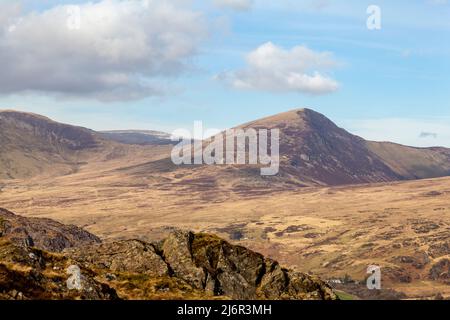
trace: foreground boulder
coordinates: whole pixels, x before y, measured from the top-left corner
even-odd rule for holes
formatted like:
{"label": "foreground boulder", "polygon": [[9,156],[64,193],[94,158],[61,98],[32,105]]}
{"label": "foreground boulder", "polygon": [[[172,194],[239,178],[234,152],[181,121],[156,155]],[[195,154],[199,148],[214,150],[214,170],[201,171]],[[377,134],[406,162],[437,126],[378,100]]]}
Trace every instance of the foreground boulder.
{"label": "foreground boulder", "polygon": [[196,288],[204,290],[210,294],[217,296],[224,295],[234,299],[323,299],[328,300],[337,298],[329,286],[317,278],[308,275],[283,268],[276,262],[241,246],[235,246],[215,236],[207,234],[196,234],[189,232],[178,231],[171,234],[162,244],[162,254],[172,269],[175,276],[182,278]]}
{"label": "foreground boulder", "polygon": [[[106,300],[118,298],[116,291],[109,286],[94,279],[96,275],[91,270],[78,267],[69,259],[59,254],[55,254],[47,252],[34,248],[19,246],[4,239],[0,238],[0,299],[14,299],[18,300],[33,299],[46,300],[53,299],[75,299]],[[80,271],[80,281],[77,287],[71,288],[68,283],[72,277],[77,276],[73,272],[74,269]]]}
{"label": "foreground boulder", "polygon": [[137,240],[125,240],[111,243],[103,243],[98,245],[86,247],[81,250],[78,248],[66,249],[65,253],[75,260],[84,265],[88,266],[92,266],[99,270],[119,273],[124,272],[128,273],[145,274],[156,276],[168,276],[170,272],[167,264],[157,252],[152,244],[147,243]]}
{"label": "foreground boulder", "polygon": [[0,299],[186,299],[297,299],[332,300],[337,298],[332,289],[318,278],[283,268],[276,262],[241,246],[235,246],[213,235],[181,231],[175,231],[164,240],[154,244],[136,240],[127,240],[101,243],[100,239],[82,229],[72,226],[66,226],[47,219],[27,219],[2,210],[0,224]]}
{"label": "foreground boulder", "polygon": [[[63,252],[84,266],[93,266],[96,271],[111,282],[115,288],[126,296],[127,292],[123,288],[124,283],[134,290],[142,290],[142,295],[133,298],[171,298],[180,297],[179,293],[187,290],[189,295],[180,298],[201,298],[262,299],[321,299],[330,300],[337,298],[329,286],[317,278],[301,273],[291,271],[281,267],[278,263],[259,254],[240,246],[235,246],[215,236],[207,234],[196,234],[186,231],[177,231],[172,233],[164,240],[157,244],[149,244],[135,240],[106,243],[91,246],[80,250],[76,248],[66,250]],[[173,297],[173,292],[179,292]],[[163,291],[159,290],[162,285]]]}
{"label": "foreground boulder", "polygon": [[55,252],[59,252],[66,248],[78,246],[83,246],[101,242],[98,237],[76,226],[70,225],[65,225],[50,219],[36,218],[27,218],[16,215],[4,209],[0,208],[0,237],[8,239],[14,243],[28,247],[35,247],[44,250]]}

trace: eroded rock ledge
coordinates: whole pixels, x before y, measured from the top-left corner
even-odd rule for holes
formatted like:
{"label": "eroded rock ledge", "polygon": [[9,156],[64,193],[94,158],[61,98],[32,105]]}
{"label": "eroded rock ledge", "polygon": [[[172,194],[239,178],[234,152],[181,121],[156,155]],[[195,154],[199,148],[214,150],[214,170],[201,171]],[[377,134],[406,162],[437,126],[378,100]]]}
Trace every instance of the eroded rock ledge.
{"label": "eroded rock ledge", "polygon": [[[200,299],[317,299],[334,300],[336,296],[330,287],[318,278],[283,268],[278,263],[244,247],[233,245],[213,235],[183,231],[175,231],[164,240],[157,243],[148,243],[137,240],[128,240],[100,243],[98,238],[81,229],[62,225],[46,219],[30,221],[0,210],[0,256],[0,299]],[[77,289],[67,288],[68,270],[74,266],[81,271],[81,287]],[[54,235],[62,235],[71,241],[59,241],[55,248],[48,245]],[[36,232],[36,225],[44,228],[45,223],[50,223],[53,232]],[[22,241],[33,233],[32,241]],[[53,248],[60,252],[48,252]],[[5,225],[9,226],[6,233]],[[81,238],[78,242],[74,238]]]}

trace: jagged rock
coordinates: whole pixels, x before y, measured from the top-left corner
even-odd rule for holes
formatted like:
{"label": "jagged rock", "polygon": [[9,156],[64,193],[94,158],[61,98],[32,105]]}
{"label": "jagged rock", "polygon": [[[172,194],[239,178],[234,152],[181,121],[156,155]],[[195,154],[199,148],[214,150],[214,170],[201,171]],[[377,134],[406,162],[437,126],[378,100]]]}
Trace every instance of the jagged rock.
{"label": "jagged rock", "polygon": [[417,269],[423,269],[430,261],[428,254],[424,252],[420,251],[418,251],[412,256],[398,256],[393,258],[392,261],[396,263],[405,264],[409,264],[416,268]]}
{"label": "jagged rock", "polygon": [[277,262],[270,259],[265,260],[265,268],[266,272],[262,278],[260,286],[258,290],[259,295],[268,299],[277,299],[281,298],[280,293],[284,291],[287,287],[289,282],[288,276],[285,270],[282,269]]}
{"label": "jagged rock", "polygon": [[219,238],[204,234],[194,235],[192,246],[192,257],[195,264],[203,268],[208,275],[208,280],[214,284],[209,286],[214,289],[214,294],[223,294],[238,299],[250,299],[256,297],[256,288],[260,281],[264,271],[264,259],[262,255],[253,252],[239,246],[233,246]]}
{"label": "jagged rock", "polygon": [[111,243],[104,243],[87,247],[82,250],[74,249],[65,249],[66,254],[75,260],[86,265],[93,265],[97,268],[102,269],[107,269],[113,272],[123,272],[149,274],[158,276],[169,275],[169,268],[160,255],[158,255],[153,245],[137,240],[125,240]]}
{"label": "jagged rock", "polygon": [[450,254],[450,242],[444,242],[440,243],[437,243],[430,245],[429,252],[430,256],[431,256],[434,258],[438,258]]}
{"label": "jagged rock", "polygon": [[65,225],[50,219],[34,218],[27,218],[16,215],[4,209],[0,208],[0,237],[4,237],[17,244],[28,247],[33,247],[54,252],[59,252],[66,248],[78,246],[82,246],[101,242],[98,237],[78,227],[71,225]]}
{"label": "jagged rock", "polygon": [[[65,250],[64,253],[85,266],[93,266],[98,272],[103,273],[103,277],[112,283],[121,281],[121,273],[141,275],[145,274],[157,277],[159,285],[147,279],[136,284],[137,289],[150,286],[152,291],[163,291],[167,293],[175,290],[187,290],[198,293],[203,292],[204,297],[225,297],[237,299],[337,299],[331,288],[319,279],[308,275],[284,269],[276,262],[241,246],[235,246],[215,236],[206,234],[195,234],[191,232],[175,231],[159,244],[149,244],[135,240],[106,243],[91,246],[82,250],[76,248]],[[110,277],[112,271],[115,277]]]}
{"label": "jagged rock", "polygon": [[412,278],[409,272],[405,268],[401,267],[384,267],[383,272],[384,276],[394,282],[406,283],[410,283],[412,280]]}
{"label": "jagged rock", "polygon": [[17,245],[10,242],[5,239],[0,239],[0,299],[9,299],[24,300],[35,299],[43,300],[54,299],[90,299],[94,300],[107,299],[118,299],[116,291],[107,285],[99,282],[94,279],[95,275],[90,269],[80,268],[80,286],[75,290],[71,290],[67,285],[67,280],[70,275],[66,273],[71,265],[71,261],[65,257],[59,254],[50,253],[33,248],[29,248]]}
{"label": "jagged rock", "polygon": [[431,267],[429,274],[429,278],[432,280],[440,280],[445,282],[446,283],[450,283],[450,260],[448,259],[442,259]]}
{"label": "jagged rock", "polygon": [[[127,299],[209,299],[216,298],[251,299],[324,299],[328,300],[337,298],[329,286],[319,279],[305,274],[284,269],[278,263],[244,247],[233,245],[213,235],[180,231],[172,232],[165,240],[152,244],[137,240],[125,240],[114,242],[97,243],[98,238],[77,227],[65,226],[47,219],[29,219],[16,216],[11,213],[2,211],[0,243],[0,299],[113,299],[119,297]],[[51,253],[38,248],[47,248],[60,253]]]}
{"label": "jagged rock", "polygon": [[[185,253],[180,261],[172,258],[177,264],[192,265],[189,261],[189,256],[195,266],[194,275],[198,272],[199,268],[203,269],[207,280],[204,286],[205,290],[212,290],[214,295],[224,295],[236,299],[336,299],[335,295],[325,283],[308,275],[290,271],[279,266],[277,262],[266,259],[261,255],[245,248],[240,246],[235,246],[215,236],[204,234],[197,234],[176,232],[176,238],[189,239],[190,246],[182,246],[191,250]],[[191,276],[189,268],[185,267],[184,272]],[[171,247],[171,251],[176,251],[176,245]],[[183,277],[180,273],[178,276]],[[166,260],[172,267],[170,262]]]}
{"label": "jagged rock", "polygon": [[163,255],[166,262],[170,266],[173,271],[175,276],[183,279],[196,288],[201,289],[205,287],[206,279],[206,275],[202,268],[198,268],[193,261],[192,252],[192,242],[194,238],[194,234],[190,232],[175,231],[169,235],[167,239],[163,242],[162,247]]}

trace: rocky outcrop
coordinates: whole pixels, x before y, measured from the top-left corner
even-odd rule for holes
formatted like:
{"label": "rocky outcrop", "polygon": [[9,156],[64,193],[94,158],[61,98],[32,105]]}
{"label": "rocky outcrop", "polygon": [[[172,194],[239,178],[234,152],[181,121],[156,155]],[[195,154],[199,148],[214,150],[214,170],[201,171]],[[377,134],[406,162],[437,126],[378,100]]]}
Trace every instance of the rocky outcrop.
{"label": "rocky outcrop", "polygon": [[[215,236],[207,234],[197,234],[186,231],[175,231],[164,240],[156,244],[150,244],[135,240],[124,241],[94,245],[81,250],[74,248],[65,250],[64,254],[86,267],[92,267],[104,278],[119,283],[123,277],[123,273],[138,275],[143,275],[170,282],[166,289],[166,293],[180,290],[180,286],[205,298],[224,297],[235,299],[337,299],[331,288],[319,279],[308,275],[283,268],[276,262],[246,248],[233,245]],[[146,297],[155,297],[159,284],[155,285],[149,278],[145,278],[141,283],[134,284],[137,289],[151,285],[152,295]]]}
{"label": "rocky outcrop", "polygon": [[445,283],[450,284],[450,260],[448,259],[442,259],[431,267],[429,274],[429,278],[432,280],[437,280],[442,281]]}
{"label": "rocky outcrop", "polygon": [[194,240],[194,234],[189,232],[174,232],[163,242],[161,247],[163,256],[165,260],[171,267],[175,276],[183,279],[196,288],[201,289],[205,288],[206,280],[206,275],[203,268],[197,266],[193,259],[192,244]]}
{"label": "rocky outcrop", "polygon": [[69,259],[59,254],[53,254],[38,249],[16,245],[10,242],[0,238],[0,299],[14,299],[18,300],[35,299],[43,300],[56,299],[90,299],[94,300],[105,299],[118,299],[116,291],[109,286],[94,279],[96,274],[88,269],[80,268],[79,286],[75,288],[71,288],[67,284],[71,277],[76,277],[72,270],[79,268]]}
{"label": "rocky outcrop", "polygon": [[178,231],[173,233],[164,241],[162,254],[173,269],[175,275],[184,279],[195,287],[203,289],[214,295],[224,295],[236,299],[335,299],[336,297],[330,288],[323,282],[318,279],[305,274],[290,271],[282,267],[276,262],[241,246],[236,246],[212,235]]}
{"label": "rocky outcrop", "polygon": [[81,250],[78,248],[73,248],[65,250],[66,254],[75,260],[86,266],[93,266],[97,269],[113,272],[122,272],[153,275],[156,276],[164,276],[169,275],[169,267],[159,254],[156,252],[155,247],[151,244],[136,240],[126,240],[118,242],[107,243],[86,247]]}
{"label": "rocky outcrop", "polygon": [[14,243],[28,247],[35,247],[44,250],[55,252],[59,252],[66,248],[78,246],[84,246],[100,242],[99,238],[81,228],[71,225],[65,225],[50,219],[32,218],[27,218],[16,215],[4,209],[0,208],[0,237],[8,239]]}
{"label": "rocky outcrop", "polygon": [[0,223],[0,299],[113,299],[118,298],[133,299],[297,299],[333,300],[337,298],[332,289],[318,278],[283,268],[278,263],[244,247],[233,245],[213,235],[181,231],[172,232],[165,240],[154,244],[136,240],[128,240],[100,243],[99,239],[80,228],[63,225],[47,219],[29,219],[16,216],[8,211],[0,211],[2,219]]}
{"label": "rocky outcrop", "polygon": [[429,252],[430,256],[434,258],[439,258],[446,255],[450,255],[450,242],[443,242],[441,243],[435,243],[431,245],[430,244]]}

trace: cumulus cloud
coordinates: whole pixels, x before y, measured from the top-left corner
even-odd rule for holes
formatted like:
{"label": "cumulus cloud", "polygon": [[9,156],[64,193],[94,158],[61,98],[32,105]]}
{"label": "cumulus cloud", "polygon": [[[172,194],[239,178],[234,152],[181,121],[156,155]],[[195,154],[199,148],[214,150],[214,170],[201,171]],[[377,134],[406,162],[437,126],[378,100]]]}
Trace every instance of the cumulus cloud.
{"label": "cumulus cloud", "polygon": [[245,11],[251,9],[253,2],[253,0],[214,0],[214,2],[217,6],[226,8],[230,8],[234,10],[243,11]]}
{"label": "cumulus cloud", "polygon": [[[206,35],[206,26],[202,15],[170,1],[149,0],[135,1],[104,0],[99,2],[91,2],[79,5],[77,11],[70,6],[60,5],[42,12],[22,13],[10,5],[0,3],[0,93],[4,94],[34,92],[74,97],[93,98],[106,101],[115,100],[132,100],[150,96],[163,94],[165,79],[175,76],[188,69],[192,58],[195,54],[199,45]],[[79,19],[73,17],[78,10],[80,14]]]}
{"label": "cumulus cloud", "polygon": [[271,92],[296,92],[312,94],[323,94],[332,92],[337,90],[340,84],[322,72],[335,68],[338,64],[331,53],[325,52],[316,52],[304,46],[296,46],[288,50],[277,46],[270,42],[267,42],[248,54],[246,58],[247,66],[240,70],[222,73],[217,76],[217,79],[224,81],[236,89],[270,91]]}
{"label": "cumulus cloud", "polygon": [[21,10],[21,5],[18,3],[13,3],[3,2],[5,3],[0,3],[0,35],[2,32],[1,27],[11,24],[15,19],[20,12]]}

